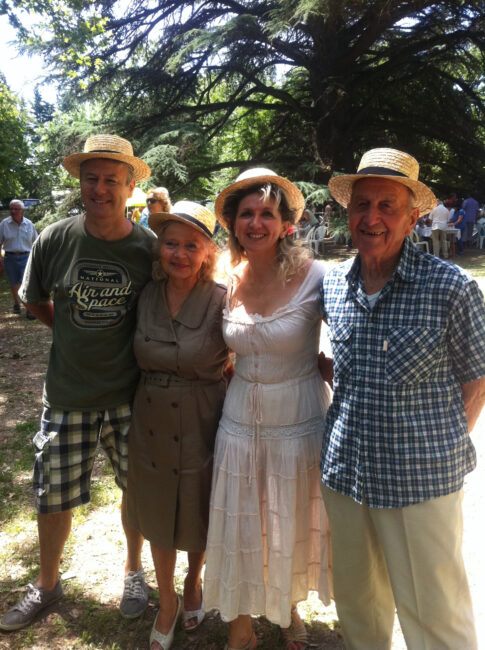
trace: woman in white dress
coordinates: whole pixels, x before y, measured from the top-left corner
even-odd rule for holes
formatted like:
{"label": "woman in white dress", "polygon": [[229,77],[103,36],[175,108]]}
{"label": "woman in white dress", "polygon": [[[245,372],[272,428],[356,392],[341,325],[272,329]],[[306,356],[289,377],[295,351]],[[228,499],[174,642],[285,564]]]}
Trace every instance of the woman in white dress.
{"label": "woman in white dress", "polygon": [[317,362],[321,320],[318,293],[324,271],[320,263],[309,260],[305,252],[287,236],[303,212],[304,200],[299,190],[287,180],[266,169],[253,169],[244,173],[218,196],[215,205],[216,216],[229,232],[229,243],[235,268],[223,314],[223,332],[226,343],[236,354],[236,369],[227,394],[216,440],[209,523],[204,593],[205,607],[218,609],[224,621],[231,621],[228,650],[256,648],[257,640],[252,630],[250,615],[264,615],[272,622],[281,626],[287,649],[300,650],[306,645],[306,631],[295,604],[307,598],[309,590],[316,590],[325,605],[330,602],[330,583],[328,569],[328,525],[320,490],[319,462],[325,414],[330,400],[330,391],[319,374]]}

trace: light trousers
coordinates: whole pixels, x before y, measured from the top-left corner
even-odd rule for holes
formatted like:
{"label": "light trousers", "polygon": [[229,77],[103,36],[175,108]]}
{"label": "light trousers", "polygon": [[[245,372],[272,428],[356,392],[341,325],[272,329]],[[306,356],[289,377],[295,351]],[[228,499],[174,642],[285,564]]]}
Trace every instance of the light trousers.
{"label": "light trousers", "polygon": [[439,257],[441,251],[443,257],[446,258],[448,257],[448,246],[446,234],[446,230],[436,229],[431,231],[431,235],[433,247],[433,256]]}
{"label": "light trousers", "polygon": [[387,650],[391,649],[394,617],[396,609],[407,646],[411,650],[477,650],[477,644],[470,593],[462,556],[462,536],[463,528],[462,507],[463,491],[402,508],[382,509],[370,508],[323,486],[322,491],[331,529],[335,602],[347,650]]}

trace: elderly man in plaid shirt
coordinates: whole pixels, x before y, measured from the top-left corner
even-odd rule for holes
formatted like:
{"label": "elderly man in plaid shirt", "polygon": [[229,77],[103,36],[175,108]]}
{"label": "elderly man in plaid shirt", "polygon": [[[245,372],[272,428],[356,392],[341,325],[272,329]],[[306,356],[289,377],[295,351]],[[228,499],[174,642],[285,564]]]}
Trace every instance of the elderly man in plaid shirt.
{"label": "elderly man in plaid shirt", "polygon": [[332,533],[335,598],[347,650],[382,650],[391,648],[394,615],[396,608],[408,648],[415,650],[465,650],[477,647],[471,600],[461,552],[463,483],[465,475],[474,469],[477,458],[469,435],[485,401],[485,310],[483,297],[475,281],[457,267],[417,249],[407,238],[420,214],[427,214],[437,203],[432,192],[418,180],[419,164],[410,155],[391,149],[374,149],[363,156],[357,174],[334,177],[328,184],[334,197],[348,210],[350,231],[359,255],[326,274],[322,288],[322,304],[331,335],[334,360],[334,400],[328,413],[321,460],[323,492]]}

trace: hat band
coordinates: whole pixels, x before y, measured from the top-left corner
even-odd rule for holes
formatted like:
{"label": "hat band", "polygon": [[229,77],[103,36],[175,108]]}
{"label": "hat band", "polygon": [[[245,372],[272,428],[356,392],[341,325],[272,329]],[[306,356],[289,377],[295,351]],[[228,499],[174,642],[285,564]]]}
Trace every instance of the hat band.
{"label": "hat band", "polygon": [[84,153],[110,153],[122,155],[128,155],[121,152],[116,150],[108,150],[103,149],[103,150],[98,149],[96,150],[91,150]]}
{"label": "hat band", "polygon": [[377,166],[373,167],[368,167],[358,170],[357,174],[360,175],[368,174],[385,175],[389,175],[398,176],[402,177],[409,178],[409,176],[401,172],[399,172],[393,169],[382,167]]}
{"label": "hat band", "polygon": [[174,215],[182,218],[190,222],[194,225],[201,229],[211,238],[212,238],[212,234],[210,230],[201,222],[197,219],[185,213],[181,213],[177,212],[178,213],[173,213]]}

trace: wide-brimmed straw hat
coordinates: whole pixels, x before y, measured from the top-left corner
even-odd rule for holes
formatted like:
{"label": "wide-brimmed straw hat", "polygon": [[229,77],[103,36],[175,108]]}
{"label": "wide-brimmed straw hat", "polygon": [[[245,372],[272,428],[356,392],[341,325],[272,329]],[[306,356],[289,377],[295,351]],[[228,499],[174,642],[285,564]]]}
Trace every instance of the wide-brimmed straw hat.
{"label": "wide-brimmed straw hat", "polygon": [[292,183],[287,179],[278,175],[270,169],[262,168],[253,168],[243,172],[237,177],[235,182],[230,185],[220,192],[216,199],[214,208],[216,216],[219,221],[224,228],[228,229],[228,224],[223,215],[224,204],[227,197],[235,192],[252,186],[261,184],[272,183],[278,186],[284,191],[290,208],[295,211],[295,223],[300,219],[305,206],[305,200],[300,190]]}
{"label": "wide-brimmed straw hat", "polygon": [[75,178],[80,178],[80,166],[85,160],[104,158],[126,163],[133,168],[136,182],[147,179],[151,176],[151,171],[149,166],[142,160],[133,155],[133,149],[131,143],[127,140],[116,135],[102,134],[98,134],[89,137],[85,143],[83,152],[67,156],[62,162],[65,169]]}
{"label": "wide-brimmed straw hat", "polygon": [[394,181],[404,185],[412,190],[416,200],[416,205],[420,212],[420,216],[429,213],[436,205],[436,197],[428,187],[418,180],[419,170],[419,165],[416,159],[407,153],[388,148],[376,148],[365,153],[362,157],[356,174],[349,174],[332,177],[328,185],[332,195],[342,206],[347,207],[351,197],[353,185],[356,181],[368,177],[382,178]]}
{"label": "wide-brimmed straw hat", "polygon": [[168,221],[175,221],[183,223],[192,227],[210,239],[212,238],[214,232],[216,219],[214,215],[210,210],[198,203],[190,201],[183,200],[175,203],[172,207],[170,212],[157,212],[150,215],[148,219],[149,227],[159,236],[163,224]]}

